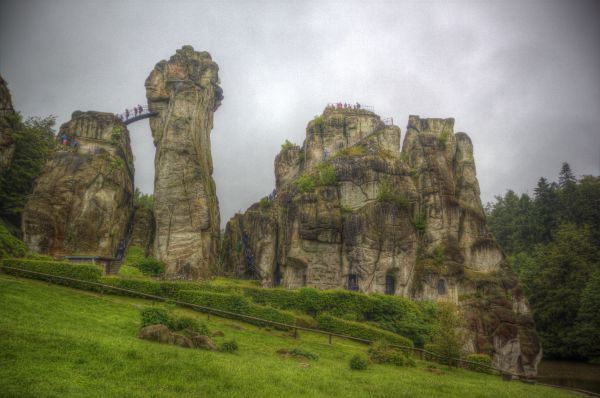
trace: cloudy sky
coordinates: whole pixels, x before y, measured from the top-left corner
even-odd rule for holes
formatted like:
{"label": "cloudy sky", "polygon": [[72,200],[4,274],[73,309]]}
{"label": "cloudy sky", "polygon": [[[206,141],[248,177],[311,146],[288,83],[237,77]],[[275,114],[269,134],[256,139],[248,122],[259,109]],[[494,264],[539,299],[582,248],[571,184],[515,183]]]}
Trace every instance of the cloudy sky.
{"label": "cloudy sky", "polygon": [[[15,107],[25,116],[57,114],[59,124],[67,121],[74,110],[118,111],[145,101],[144,80],[158,61],[167,58],[185,43],[210,52],[219,66],[225,99],[216,114],[211,144],[223,224],[237,210],[244,209],[274,188],[273,160],[285,138],[302,143],[307,122],[329,102],[346,101],[370,105],[383,117],[393,117],[404,133],[408,115],[415,114],[425,117],[455,117],[455,130],[467,132],[473,140],[483,203],[511,188],[519,192],[531,191],[540,175],[554,179],[563,161],[569,162],[577,175],[600,174],[600,8],[592,2],[574,1],[154,1],[59,1],[3,0],[0,4],[0,74],[8,81]],[[133,149],[136,159],[136,184],[143,192],[152,192],[154,149],[147,120],[131,126]]]}

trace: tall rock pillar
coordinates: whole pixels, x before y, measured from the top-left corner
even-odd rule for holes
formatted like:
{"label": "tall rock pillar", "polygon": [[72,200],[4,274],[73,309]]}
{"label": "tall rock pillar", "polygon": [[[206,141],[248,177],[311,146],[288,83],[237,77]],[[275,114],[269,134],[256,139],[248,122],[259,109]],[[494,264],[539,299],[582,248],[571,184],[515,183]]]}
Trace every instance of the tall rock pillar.
{"label": "tall rock pillar", "polygon": [[208,277],[217,255],[220,231],[220,216],[214,181],[212,177],[213,170],[211,152],[210,135],[213,125],[213,114],[219,106],[223,97],[218,78],[218,66],[207,52],[197,52],[190,46],[183,46],[167,61],[159,61],[145,82],[149,109],[160,114],[149,120],[156,148],[155,159],[154,209],[155,213],[155,255],[167,264],[167,276],[175,278],[188,278],[195,279]]}

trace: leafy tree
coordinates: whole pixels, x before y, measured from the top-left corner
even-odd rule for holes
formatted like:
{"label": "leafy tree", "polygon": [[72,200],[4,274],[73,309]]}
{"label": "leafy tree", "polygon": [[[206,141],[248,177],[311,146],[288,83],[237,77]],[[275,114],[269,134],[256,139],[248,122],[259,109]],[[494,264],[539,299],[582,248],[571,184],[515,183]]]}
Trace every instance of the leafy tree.
{"label": "leafy tree", "polygon": [[33,117],[24,122],[18,113],[7,118],[15,143],[15,150],[12,161],[0,176],[0,217],[17,228],[20,226],[21,216],[27,197],[33,190],[35,181],[42,171],[55,145],[54,132],[53,128],[56,118],[55,116],[49,116],[45,118]]}
{"label": "leafy tree", "polygon": [[[466,340],[464,329],[464,319],[459,312],[459,309],[451,303],[443,302],[438,304],[438,310],[436,316],[436,322],[433,331],[431,344],[426,345],[425,348],[438,354],[448,358],[461,358],[462,350]],[[451,359],[449,365],[455,364]]]}
{"label": "leafy tree", "polygon": [[578,313],[576,331],[579,354],[583,357],[592,358],[597,360],[600,359],[600,268],[597,268],[592,275],[581,295],[581,305]]}

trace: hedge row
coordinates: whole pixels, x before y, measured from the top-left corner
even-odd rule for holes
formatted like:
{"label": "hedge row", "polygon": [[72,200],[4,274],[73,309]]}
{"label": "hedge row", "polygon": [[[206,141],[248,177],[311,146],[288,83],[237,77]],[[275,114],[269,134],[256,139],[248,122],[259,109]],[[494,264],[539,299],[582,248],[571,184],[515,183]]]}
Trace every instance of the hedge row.
{"label": "hedge row", "polygon": [[345,290],[334,290],[322,291],[311,288],[302,288],[298,290],[293,290],[274,288],[245,287],[242,292],[257,304],[268,305],[282,309],[292,309],[302,311],[314,316],[321,313],[325,313],[351,321],[369,321],[376,323],[378,327],[409,338],[418,346],[422,346],[431,332],[432,317],[412,301],[403,297],[378,294],[369,295]]}
{"label": "hedge row", "polygon": [[344,320],[327,314],[321,314],[316,318],[319,329],[335,333],[373,341],[384,340],[391,344],[395,344],[399,345],[412,347],[413,345],[412,341],[402,336],[363,324],[357,322]]}
{"label": "hedge row", "polygon": [[[208,292],[195,290],[189,291],[182,290],[177,294],[177,299],[181,301],[206,307],[209,307],[221,310],[264,319],[288,325],[295,325],[296,320],[293,314],[270,307],[258,305],[250,302],[247,298],[239,294]],[[240,318],[249,323],[265,326],[265,323],[255,320]],[[238,318],[232,315],[233,318]]]}
{"label": "hedge row", "polygon": [[82,280],[92,282],[99,282],[102,275],[102,271],[100,267],[92,264],[77,264],[66,262],[60,262],[45,260],[13,259],[5,259],[0,262],[3,267],[3,271],[8,274],[30,278],[44,280],[58,284],[74,287],[87,290],[96,290],[99,288],[89,284],[71,281],[19,271],[9,269],[4,267],[10,267],[59,276]]}

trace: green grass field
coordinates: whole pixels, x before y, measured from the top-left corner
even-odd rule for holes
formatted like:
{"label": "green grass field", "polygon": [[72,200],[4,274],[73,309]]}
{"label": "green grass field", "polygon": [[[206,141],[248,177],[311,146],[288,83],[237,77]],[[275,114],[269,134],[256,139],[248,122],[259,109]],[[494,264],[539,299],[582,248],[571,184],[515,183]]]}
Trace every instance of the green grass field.
{"label": "green grass field", "polygon": [[[415,368],[373,364],[365,371],[351,371],[348,366],[349,358],[357,352],[366,353],[366,346],[339,339],[329,345],[326,336],[302,333],[298,341],[280,331],[260,329],[255,326],[212,316],[208,322],[205,315],[183,309],[172,309],[176,313],[196,317],[207,324],[212,331],[221,330],[226,336],[216,338],[217,342],[234,339],[239,343],[239,351],[233,354],[182,348],[139,340],[137,336],[140,309],[152,305],[150,301],[123,297],[97,294],[0,274],[0,397],[278,397],[531,397],[566,397],[575,395],[553,388],[502,381],[499,377],[440,366],[441,374],[431,373],[426,362],[419,362]],[[276,354],[276,349],[300,347],[319,355],[319,361],[300,360]]]}

